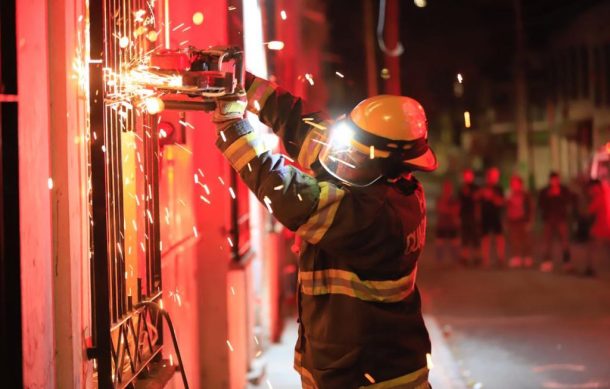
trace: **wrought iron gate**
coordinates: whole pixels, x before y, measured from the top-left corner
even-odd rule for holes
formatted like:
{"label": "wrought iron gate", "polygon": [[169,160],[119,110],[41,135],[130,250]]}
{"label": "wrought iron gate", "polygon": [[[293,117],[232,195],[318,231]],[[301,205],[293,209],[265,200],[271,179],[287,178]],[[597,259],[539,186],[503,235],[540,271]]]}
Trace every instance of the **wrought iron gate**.
{"label": "wrought iron gate", "polygon": [[[184,384],[188,386],[171,322],[163,308],[162,297],[158,183],[158,151],[157,116],[136,112],[130,102],[132,92],[127,81],[129,71],[153,49],[156,24],[152,0],[93,0],[89,2],[90,49],[89,74],[90,100],[90,167],[91,265],[93,324],[93,347],[88,350],[89,357],[94,358],[95,376],[99,388],[132,387],[136,378],[152,361],[160,360],[163,346],[162,321],[166,320],[172,336]],[[125,190],[130,178],[123,173],[127,166],[136,171],[128,187],[134,188],[133,193]],[[126,217],[125,202],[129,202],[136,211],[128,221]]]}

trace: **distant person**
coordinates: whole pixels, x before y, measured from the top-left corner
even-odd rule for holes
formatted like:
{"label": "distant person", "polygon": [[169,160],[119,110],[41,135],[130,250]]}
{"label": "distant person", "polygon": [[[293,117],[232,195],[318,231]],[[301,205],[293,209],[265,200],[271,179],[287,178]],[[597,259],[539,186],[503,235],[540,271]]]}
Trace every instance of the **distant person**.
{"label": "distant person", "polygon": [[523,267],[530,267],[534,264],[531,255],[531,233],[532,209],[533,205],[531,195],[524,189],[523,180],[519,175],[512,175],[510,182],[510,192],[506,202],[506,215],[509,244],[511,252],[511,258],[508,265],[513,268]]}
{"label": "distant person", "polygon": [[556,172],[551,172],[549,176],[549,184],[540,191],[538,198],[538,208],[540,209],[543,222],[543,232],[544,246],[543,261],[540,267],[542,271],[548,272],[553,270],[553,262],[552,251],[554,238],[558,237],[561,244],[563,269],[566,271],[573,271],[573,266],[571,261],[569,235],[569,216],[574,207],[574,197],[570,190],[561,183],[560,175]]}
{"label": "distant person", "polygon": [[588,212],[592,219],[592,225],[590,231],[590,239],[588,247],[587,263],[585,273],[588,276],[595,276],[596,272],[595,268],[598,264],[600,258],[610,259],[610,186],[606,183],[599,180],[592,180],[588,185],[588,189],[590,201],[588,208]]}
{"label": "distant person", "polygon": [[505,263],[505,241],[503,233],[502,218],[502,210],[504,206],[504,195],[502,187],[499,185],[500,175],[500,170],[496,167],[491,167],[486,172],[486,179],[485,186],[480,189],[479,193],[481,212],[481,226],[482,242],[481,242],[483,266],[490,267],[491,247],[492,239],[495,243],[497,264],[502,267]]}
{"label": "distant person", "polygon": [[475,183],[475,175],[472,169],[467,169],[463,171],[462,180],[462,184],[458,193],[459,205],[460,228],[461,248],[460,252],[461,260],[464,264],[474,263],[477,259],[480,245],[480,239],[478,227],[479,208],[478,199],[478,187]]}
{"label": "distant person", "polygon": [[590,241],[590,230],[593,222],[593,218],[589,211],[589,207],[591,200],[591,196],[590,189],[592,181],[587,174],[583,174],[575,180],[575,185],[571,186],[571,190],[573,194],[575,208],[573,213],[575,219],[572,224],[574,228],[572,235],[572,240],[578,243],[587,245]]}
{"label": "distant person", "polygon": [[438,261],[445,260],[445,253],[448,252],[449,260],[453,263],[457,255],[459,244],[458,240],[459,236],[460,218],[459,220],[460,205],[456,196],[455,196],[453,183],[449,180],[443,182],[441,193],[436,202],[436,213],[437,217],[436,224],[436,256]]}

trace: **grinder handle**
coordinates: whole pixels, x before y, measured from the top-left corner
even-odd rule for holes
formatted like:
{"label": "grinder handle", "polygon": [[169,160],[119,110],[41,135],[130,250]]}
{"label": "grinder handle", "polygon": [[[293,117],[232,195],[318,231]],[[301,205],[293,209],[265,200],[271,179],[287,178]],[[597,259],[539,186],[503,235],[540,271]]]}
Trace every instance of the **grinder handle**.
{"label": "grinder handle", "polygon": [[240,50],[234,54],[235,70],[236,75],[235,73],[237,84],[236,82],[236,87],[235,87],[237,91],[243,91],[244,89],[244,76],[243,55],[243,51]]}
{"label": "grinder handle", "polygon": [[244,76],[243,51],[240,47],[236,46],[215,46],[208,49],[201,51],[207,53],[213,53],[221,57],[223,61],[226,60],[233,60],[234,64],[234,70],[236,83],[234,86],[234,92],[244,89]]}

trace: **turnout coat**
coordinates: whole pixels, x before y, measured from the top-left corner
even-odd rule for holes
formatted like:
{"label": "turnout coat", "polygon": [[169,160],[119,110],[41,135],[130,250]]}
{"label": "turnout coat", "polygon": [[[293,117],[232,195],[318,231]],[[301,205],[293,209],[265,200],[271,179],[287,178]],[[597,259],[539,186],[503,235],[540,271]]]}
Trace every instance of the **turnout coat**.
{"label": "turnout coat", "polygon": [[327,123],[322,113],[306,113],[303,101],[269,81],[247,74],[246,83],[249,110],[254,113],[280,137],[288,154],[297,161],[301,169],[285,164],[285,156],[273,154],[265,149],[262,141],[246,120],[237,120],[223,127],[217,145],[247,185],[282,224],[302,237],[304,241],[299,261],[298,292],[299,336],[295,351],[295,369],[300,373],[303,388],[335,389],[368,388],[428,388],[427,355],[430,351],[430,342],[420,309],[421,299],[415,283],[418,260],[425,242],[426,208],[422,186],[415,178],[399,180],[391,183],[383,179],[367,187],[349,186],[323,172],[316,159],[324,142]]}

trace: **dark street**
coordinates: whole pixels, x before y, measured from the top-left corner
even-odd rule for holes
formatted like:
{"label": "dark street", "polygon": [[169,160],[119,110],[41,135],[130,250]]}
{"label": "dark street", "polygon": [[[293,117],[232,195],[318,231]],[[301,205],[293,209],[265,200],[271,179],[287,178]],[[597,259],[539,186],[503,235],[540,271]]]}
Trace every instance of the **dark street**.
{"label": "dark street", "polygon": [[[423,295],[423,304],[427,313],[435,317],[442,328],[453,357],[467,385],[474,388],[508,389],[561,388],[605,388],[610,386],[610,257],[600,268],[600,276],[594,279],[558,273],[543,273],[538,270],[522,269],[481,270],[436,263],[430,254],[430,247],[421,265],[419,285]],[[575,247],[574,252],[577,266],[584,258],[583,247]]]}

